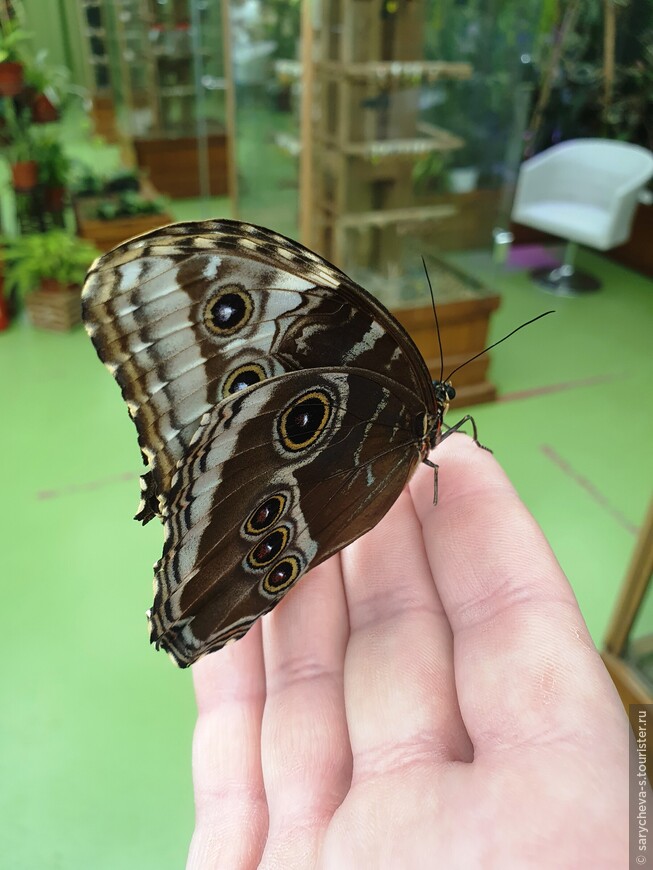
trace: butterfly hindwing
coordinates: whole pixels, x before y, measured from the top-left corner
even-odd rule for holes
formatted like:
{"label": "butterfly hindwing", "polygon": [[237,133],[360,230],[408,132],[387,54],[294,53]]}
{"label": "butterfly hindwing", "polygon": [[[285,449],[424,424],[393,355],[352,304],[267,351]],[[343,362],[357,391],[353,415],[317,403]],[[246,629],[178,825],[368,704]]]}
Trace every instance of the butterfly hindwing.
{"label": "butterfly hindwing", "polygon": [[165,520],[166,541],[162,558],[156,567],[155,599],[151,617],[152,640],[169,651],[178,664],[185,665],[243,635],[258,617],[272,609],[306,571],[372,528],[393,504],[419,459],[419,421],[411,392],[375,372],[317,369],[286,374],[254,386],[218,404],[199,429],[187,459],[178,470],[168,498]]}

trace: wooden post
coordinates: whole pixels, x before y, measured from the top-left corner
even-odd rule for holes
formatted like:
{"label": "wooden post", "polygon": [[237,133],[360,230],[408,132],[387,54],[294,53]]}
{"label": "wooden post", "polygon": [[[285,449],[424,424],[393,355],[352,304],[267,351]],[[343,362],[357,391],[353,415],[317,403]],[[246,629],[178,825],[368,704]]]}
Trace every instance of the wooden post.
{"label": "wooden post", "polygon": [[233,219],[238,219],[238,177],[236,143],[237,128],[236,123],[235,93],[234,84],[234,74],[231,51],[231,30],[228,0],[223,0],[221,7],[223,28],[223,47],[224,67],[226,86],[225,98],[226,118],[227,171],[228,191],[232,206],[232,215]]}
{"label": "wooden post", "polygon": [[313,229],[314,192],[313,153],[313,116],[314,110],[313,65],[314,44],[313,21],[314,8],[311,0],[307,0],[303,4],[301,14],[301,71],[300,136],[301,148],[299,158],[299,237],[301,242],[311,249],[315,244]]}
{"label": "wooden post", "polygon": [[608,110],[611,104],[614,83],[615,67],[616,16],[616,6],[613,0],[604,0],[604,48],[603,71],[604,82],[603,103],[604,114]]}

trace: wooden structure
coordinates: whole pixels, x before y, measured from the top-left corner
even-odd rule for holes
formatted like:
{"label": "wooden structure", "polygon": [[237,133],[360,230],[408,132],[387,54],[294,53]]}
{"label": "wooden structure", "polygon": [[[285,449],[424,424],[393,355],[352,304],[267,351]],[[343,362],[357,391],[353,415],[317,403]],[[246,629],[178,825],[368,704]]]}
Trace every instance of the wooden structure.
{"label": "wooden structure", "polygon": [[[390,5],[363,3],[352,0],[326,0],[320,5],[319,20],[303,16],[304,118],[311,117],[310,132],[306,120],[303,133],[313,139],[304,159],[311,161],[312,168],[302,167],[302,192],[303,240],[341,267],[348,269],[352,260],[386,273],[399,258],[398,228],[403,224],[435,222],[454,213],[455,208],[419,199],[411,176],[415,162],[435,153],[445,154],[465,145],[462,139],[446,130],[419,121],[420,87],[446,79],[469,79],[472,70],[468,64],[424,60],[424,1],[394,4],[395,12],[388,12]],[[358,253],[351,257],[352,243]],[[305,216],[311,215],[310,227]]]}
{"label": "wooden structure", "polygon": [[[476,215],[497,207],[494,191],[486,203],[480,191],[454,196],[436,187],[420,191],[414,179],[416,163],[427,160],[443,168],[451,154],[466,144],[460,136],[421,119],[420,100],[430,84],[471,78],[470,64],[424,59],[424,0],[395,4],[375,4],[351,0],[325,0],[320,5],[304,4],[302,23],[302,93],[300,175],[300,216],[302,241],[347,272],[388,307],[415,340],[434,378],[440,377],[440,360],[432,309],[419,258],[436,244],[440,250],[460,248],[458,236],[467,238],[476,225]],[[446,371],[450,371],[486,347],[489,321],[500,300],[498,295],[462,273],[431,257],[427,260],[436,296]],[[457,405],[469,405],[494,399],[497,391],[486,375],[490,359],[482,356],[456,375]],[[487,244],[487,219],[477,233],[480,245]],[[406,257],[409,239],[418,240],[418,246]],[[467,232],[460,233],[461,220]]]}
{"label": "wooden structure", "polygon": [[633,627],[653,577],[653,500],[641,529],[629,567],[620,592],[606,636],[603,659],[615,683],[627,711],[630,704],[653,704],[653,670],[649,666],[647,675],[639,664],[645,660],[653,663],[653,635],[645,633],[637,638],[632,637]]}

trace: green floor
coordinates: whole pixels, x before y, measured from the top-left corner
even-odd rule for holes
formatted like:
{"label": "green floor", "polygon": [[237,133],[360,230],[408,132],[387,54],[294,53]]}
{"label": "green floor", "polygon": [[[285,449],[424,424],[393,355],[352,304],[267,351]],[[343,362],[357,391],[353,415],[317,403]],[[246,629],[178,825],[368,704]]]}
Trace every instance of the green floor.
{"label": "green floor", "polygon": [[[193,823],[190,769],[191,737],[195,711],[189,672],[180,672],[148,646],[144,613],[151,596],[152,564],[161,551],[161,529],[154,523],[144,529],[130,520],[137,502],[140,460],[133,428],[113,380],[98,361],[84,331],[47,335],[20,324],[0,336],[0,393],[2,400],[3,497],[0,508],[3,538],[0,574],[5,614],[0,692],[0,864],[13,870],[77,868],[141,870],[182,867]],[[604,291],[590,298],[553,300],[558,313],[515,337],[494,353],[491,373],[503,400],[475,411],[483,441],[491,446],[544,529],[571,580],[595,640],[599,644],[649,497],[653,468],[651,412],[653,283],[593,255],[583,258],[606,281]],[[492,274],[487,260],[477,256],[466,264],[502,292],[504,302],[491,327],[494,338],[547,307],[553,301],[532,287],[522,273]]]}

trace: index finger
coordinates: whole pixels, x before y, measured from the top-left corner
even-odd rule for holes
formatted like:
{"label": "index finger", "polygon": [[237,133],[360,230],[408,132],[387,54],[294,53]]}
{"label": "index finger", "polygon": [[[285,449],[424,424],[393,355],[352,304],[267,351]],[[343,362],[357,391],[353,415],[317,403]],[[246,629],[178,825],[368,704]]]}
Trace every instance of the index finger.
{"label": "index finger", "polygon": [[588,632],[570,586],[541,531],[494,458],[465,436],[454,435],[439,446],[431,458],[439,464],[439,503],[432,506],[432,473],[420,468],[409,486],[423,528],[427,552],[442,603],[454,633],[454,670],[460,710],[476,752],[552,738],[578,726],[588,716],[606,717],[606,691],[615,727],[622,728],[623,716],[618,697]]}

